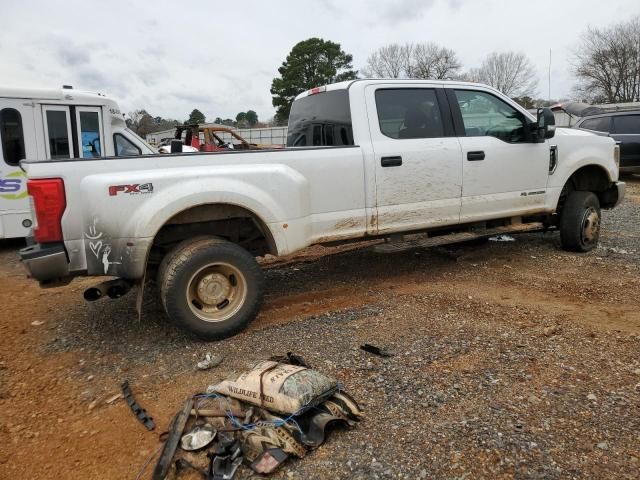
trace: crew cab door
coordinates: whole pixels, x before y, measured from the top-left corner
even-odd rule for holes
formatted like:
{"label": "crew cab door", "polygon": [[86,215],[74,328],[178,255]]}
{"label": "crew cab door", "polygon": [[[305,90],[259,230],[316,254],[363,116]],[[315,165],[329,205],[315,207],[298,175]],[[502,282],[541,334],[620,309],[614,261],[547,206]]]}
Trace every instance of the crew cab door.
{"label": "crew cab door", "polygon": [[544,207],[550,155],[549,142],[533,143],[528,135],[526,123],[530,121],[522,112],[493,93],[479,89],[461,87],[446,90],[454,116],[454,121],[462,150],[463,166],[461,222],[521,215],[534,212]]}
{"label": "crew cab door", "polygon": [[461,151],[459,143],[454,134],[444,90],[438,86],[416,87],[415,83],[404,86],[395,83],[388,85],[381,84],[368,86],[365,91],[370,131],[374,153],[378,233],[416,230],[421,228],[458,223],[462,190]]}

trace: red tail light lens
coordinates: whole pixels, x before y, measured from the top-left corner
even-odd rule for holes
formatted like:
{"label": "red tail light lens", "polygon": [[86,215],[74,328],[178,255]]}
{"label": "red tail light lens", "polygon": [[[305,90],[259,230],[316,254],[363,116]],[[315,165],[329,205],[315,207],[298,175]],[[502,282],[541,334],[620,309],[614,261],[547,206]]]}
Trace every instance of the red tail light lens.
{"label": "red tail light lens", "polygon": [[27,190],[33,201],[37,225],[34,230],[34,234],[35,240],[39,243],[59,242],[63,240],[62,234],[61,219],[66,207],[66,200],[65,196],[64,183],[61,178],[54,178],[50,179],[40,179],[28,180],[27,185]]}

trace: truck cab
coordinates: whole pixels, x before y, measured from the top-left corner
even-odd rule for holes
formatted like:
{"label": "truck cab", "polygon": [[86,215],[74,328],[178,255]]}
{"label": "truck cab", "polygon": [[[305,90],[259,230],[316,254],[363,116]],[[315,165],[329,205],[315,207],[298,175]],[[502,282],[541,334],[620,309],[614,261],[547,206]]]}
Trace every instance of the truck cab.
{"label": "truck cab", "polygon": [[26,175],[19,167],[19,162],[24,159],[35,160],[88,160],[110,156],[132,156],[155,153],[145,142],[126,126],[123,114],[115,101],[102,94],[79,91],[68,86],[61,89],[34,89],[0,88],[0,239],[26,237],[33,224],[26,187]]}

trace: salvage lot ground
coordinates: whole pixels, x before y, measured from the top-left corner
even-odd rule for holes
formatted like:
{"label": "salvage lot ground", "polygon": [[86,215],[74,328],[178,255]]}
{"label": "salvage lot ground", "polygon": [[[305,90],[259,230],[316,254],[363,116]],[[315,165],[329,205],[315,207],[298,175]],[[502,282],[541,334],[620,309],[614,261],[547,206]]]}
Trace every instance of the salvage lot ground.
{"label": "salvage lot ground", "polygon": [[[207,344],[188,339],[168,324],[153,295],[146,296],[145,315],[139,323],[134,314],[135,295],[86,305],[80,295],[95,279],[77,281],[67,288],[45,291],[25,279],[14,254],[20,243],[6,242],[0,245],[0,300],[3,312],[0,327],[0,478],[134,478],[147,457],[158,447],[158,433],[149,433],[137,422],[122,399],[107,405],[124,379],[128,379],[141,404],[155,417],[160,433],[187,396],[260,359],[294,350],[315,367],[339,378],[362,404],[367,418],[353,430],[335,432],[326,444],[303,460],[289,462],[274,478],[638,478],[640,458],[640,178],[629,179],[628,197],[619,209],[605,213],[601,248],[584,256],[560,251],[557,234],[530,234],[517,237],[515,242],[453,248],[455,256],[425,249],[385,255],[366,248],[320,257],[318,248],[292,262],[269,267],[266,307],[247,332],[223,342]],[[209,351],[225,355],[224,364],[209,372],[196,372],[193,365]],[[398,355],[383,360],[357,349],[364,342],[384,346]]]}

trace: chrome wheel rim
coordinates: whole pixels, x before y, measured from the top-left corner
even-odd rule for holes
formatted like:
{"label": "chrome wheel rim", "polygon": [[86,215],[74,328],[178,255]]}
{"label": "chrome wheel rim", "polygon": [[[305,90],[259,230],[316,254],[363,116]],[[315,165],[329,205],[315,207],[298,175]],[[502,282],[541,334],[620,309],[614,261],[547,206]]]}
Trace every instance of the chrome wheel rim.
{"label": "chrome wheel rim", "polygon": [[582,239],[584,243],[591,243],[597,239],[599,234],[600,226],[600,216],[597,210],[593,207],[589,207],[585,212],[583,217],[582,226]]}
{"label": "chrome wheel rim", "polygon": [[236,314],[245,302],[247,291],[246,279],[239,269],[228,263],[219,262],[205,266],[192,275],[189,281],[186,294],[188,304],[192,312],[199,318],[207,322],[219,322],[227,320]]}

